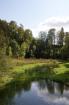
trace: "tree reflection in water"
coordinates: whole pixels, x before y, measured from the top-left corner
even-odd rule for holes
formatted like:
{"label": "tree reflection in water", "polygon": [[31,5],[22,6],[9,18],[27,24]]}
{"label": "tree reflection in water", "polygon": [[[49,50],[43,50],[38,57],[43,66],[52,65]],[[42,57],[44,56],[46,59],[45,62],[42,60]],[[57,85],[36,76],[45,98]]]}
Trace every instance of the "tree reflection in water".
{"label": "tree reflection in water", "polygon": [[[48,99],[52,98],[50,99],[55,99],[56,95],[58,97],[62,97],[63,96],[69,99],[69,94],[66,95],[66,92],[69,92],[69,87],[62,83],[58,83],[45,79],[41,80],[43,79],[40,79],[36,80],[36,83],[33,79],[33,82],[32,79],[26,79],[28,80],[19,81],[15,81],[9,84],[7,84],[7,86],[3,89],[0,90],[0,105],[13,105],[11,104],[13,99],[14,100],[16,101],[14,97],[17,96],[21,97],[19,96],[21,96],[22,93],[22,95],[25,94],[26,91],[27,95],[29,91],[32,95],[32,98],[34,98],[34,91],[33,94],[31,89],[33,88],[32,85],[34,82],[35,86],[34,88],[37,87],[36,92],[38,97],[42,97],[45,98],[45,101],[47,97],[48,100],[46,101],[51,101]],[[18,100],[19,98],[17,97],[16,99]],[[31,101],[30,99],[29,101]],[[16,103],[15,105],[17,105]],[[56,105],[58,105],[57,103]],[[23,100],[22,101],[23,103]]]}

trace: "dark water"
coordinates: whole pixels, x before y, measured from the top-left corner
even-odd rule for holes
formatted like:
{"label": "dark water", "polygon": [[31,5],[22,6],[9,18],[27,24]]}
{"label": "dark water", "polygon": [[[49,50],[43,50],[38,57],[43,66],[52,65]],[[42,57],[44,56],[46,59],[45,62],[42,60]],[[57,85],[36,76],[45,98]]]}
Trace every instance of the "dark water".
{"label": "dark water", "polygon": [[20,82],[14,82],[12,83],[7,86],[6,87],[6,88],[1,90],[0,93],[0,105],[69,105],[69,87],[64,84],[60,83],[58,83],[48,80],[43,79],[42,81],[42,79],[40,80],[35,81],[27,80]]}

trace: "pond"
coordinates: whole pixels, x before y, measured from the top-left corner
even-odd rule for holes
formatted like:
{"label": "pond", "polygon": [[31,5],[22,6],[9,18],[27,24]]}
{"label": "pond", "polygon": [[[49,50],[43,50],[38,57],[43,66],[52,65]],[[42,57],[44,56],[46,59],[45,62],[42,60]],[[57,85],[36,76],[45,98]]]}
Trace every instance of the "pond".
{"label": "pond", "polygon": [[27,80],[22,81],[18,82],[12,82],[12,83],[7,85],[6,88],[5,88],[0,91],[0,105],[69,105],[69,86],[65,85],[66,84],[54,82],[46,79],[40,79],[32,81],[32,80],[27,79]]}

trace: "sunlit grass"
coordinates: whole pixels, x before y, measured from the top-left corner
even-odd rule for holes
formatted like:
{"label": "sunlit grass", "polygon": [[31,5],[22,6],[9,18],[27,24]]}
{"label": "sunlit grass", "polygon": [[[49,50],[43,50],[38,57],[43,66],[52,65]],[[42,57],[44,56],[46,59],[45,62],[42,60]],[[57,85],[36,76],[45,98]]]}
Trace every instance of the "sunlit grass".
{"label": "sunlit grass", "polygon": [[[10,69],[6,71],[5,70],[1,72],[0,73],[0,87],[4,86],[5,85],[13,80],[17,77],[17,79],[21,78],[19,79],[29,78],[25,74],[25,76],[23,75],[24,73],[29,71],[30,73],[33,72],[35,72],[31,75],[29,76],[32,77],[39,77],[43,78],[41,77],[46,77],[50,78],[54,80],[58,80],[65,81],[66,79],[69,80],[68,74],[69,76],[68,72],[69,74],[69,62],[60,61],[49,59],[50,60],[44,59],[9,59],[9,61],[11,65],[10,66],[9,65]],[[49,69],[46,71],[50,71],[45,73],[44,73],[40,71],[46,70],[44,69]],[[36,72],[33,71],[37,70],[36,71]],[[19,77],[20,76],[22,77]]]}

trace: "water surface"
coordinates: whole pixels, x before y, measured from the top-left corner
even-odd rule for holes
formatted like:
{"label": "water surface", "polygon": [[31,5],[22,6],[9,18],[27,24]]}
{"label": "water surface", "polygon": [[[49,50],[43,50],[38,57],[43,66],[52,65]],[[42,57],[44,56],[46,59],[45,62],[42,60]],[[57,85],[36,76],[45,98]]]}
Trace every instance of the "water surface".
{"label": "water surface", "polygon": [[69,105],[69,87],[64,84],[60,83],[57,83],[49,80],[43,79],[43,80],[42,79],[35,81],[27,80],[23,82],[23,81],[18,83],[14,82],[10,84],[4,89],[0,91],[0,105]]}

